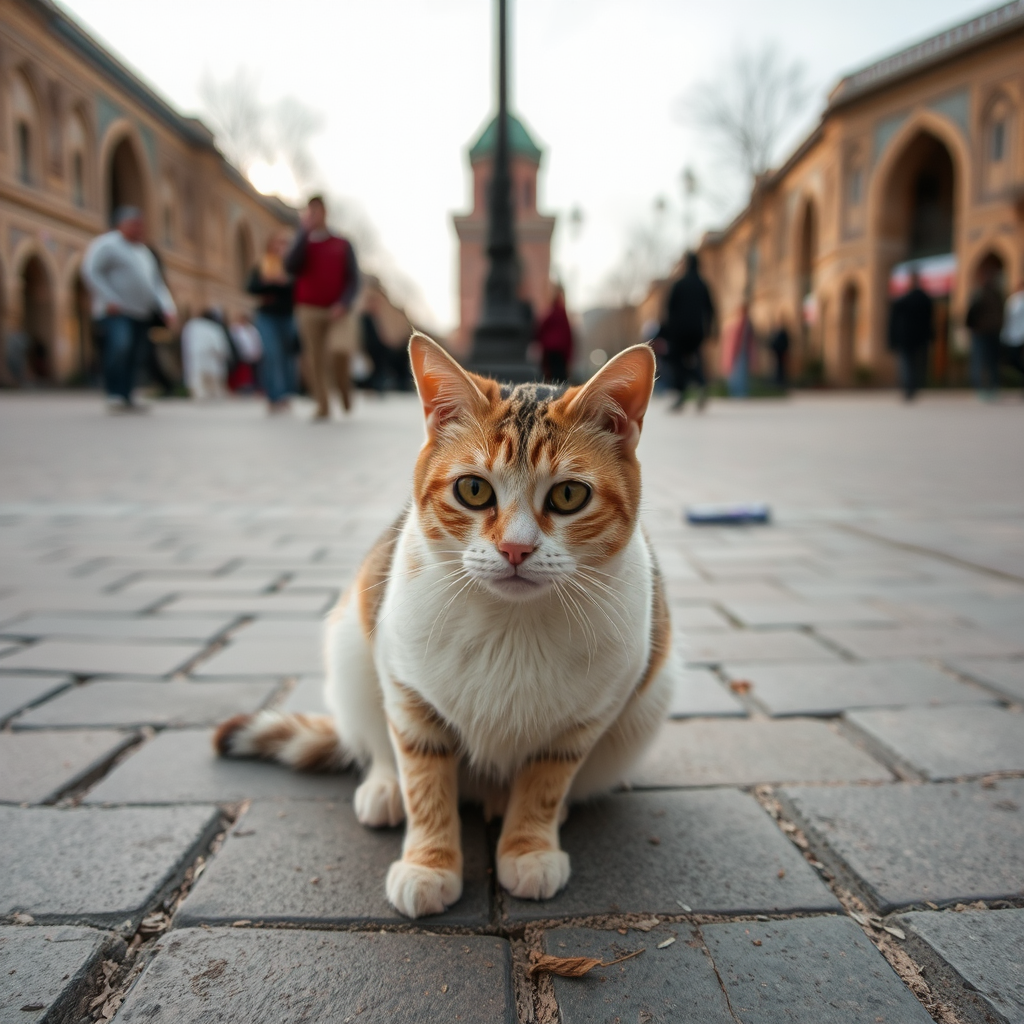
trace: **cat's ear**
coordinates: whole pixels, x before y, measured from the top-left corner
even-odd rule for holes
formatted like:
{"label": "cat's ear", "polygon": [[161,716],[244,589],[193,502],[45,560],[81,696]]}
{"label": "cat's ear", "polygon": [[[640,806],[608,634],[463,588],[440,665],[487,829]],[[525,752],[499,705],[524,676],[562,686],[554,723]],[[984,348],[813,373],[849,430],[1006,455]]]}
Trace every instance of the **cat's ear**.
{"label": "cat's ear", "polygon": [[412,370],[423,408],[428,437],[432,439],[445,423],[464,415],[477,416],[485,413],[490,403],[472,377],[437,343],[422,333],[414,332],[410,338],[409,349]]}
{"label": "cat's ear", "polygon": [[569,412],[597,421],[605,428],[620,437],[624,449],[633,452],[638,444],[643,421],[652,392],[656,368],[654,353],[648,345],[640,344],[627,349],[613,357],[584,385],[570,401]]}

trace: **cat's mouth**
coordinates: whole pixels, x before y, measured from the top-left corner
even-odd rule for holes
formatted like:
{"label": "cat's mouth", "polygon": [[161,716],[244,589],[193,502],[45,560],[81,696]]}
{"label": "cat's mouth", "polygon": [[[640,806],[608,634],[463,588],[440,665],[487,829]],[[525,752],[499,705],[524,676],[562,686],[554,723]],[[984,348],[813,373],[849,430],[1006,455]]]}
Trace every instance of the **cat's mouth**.
{"label": "cat's mouth", "polygon": [[488,576],[483,582],[495,592],[504,597],[526,597],[544,588],[546,581],[534,580],[515,571],[505,576]]}

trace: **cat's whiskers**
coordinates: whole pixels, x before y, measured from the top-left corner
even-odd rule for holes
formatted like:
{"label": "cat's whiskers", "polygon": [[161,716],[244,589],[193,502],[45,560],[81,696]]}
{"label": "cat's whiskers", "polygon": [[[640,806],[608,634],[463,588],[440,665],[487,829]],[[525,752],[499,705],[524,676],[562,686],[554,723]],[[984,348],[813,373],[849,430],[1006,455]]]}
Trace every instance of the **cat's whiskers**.
{"label": "cat's whiskers", "polygon": [[[611,612],[604,602],[600,599],[600,595],[594,593],[573,577],[569,577],[566,582],[574,587],[604,614],[609,624],[616,634],[620,643],[625,643],[625,639],[612,617]],[[615,616],[624,627],[629,628],[626,622],[616,610]],[[587,581],[594,584],[598,581]],[[614,591],[609,592],[615,596]]]}

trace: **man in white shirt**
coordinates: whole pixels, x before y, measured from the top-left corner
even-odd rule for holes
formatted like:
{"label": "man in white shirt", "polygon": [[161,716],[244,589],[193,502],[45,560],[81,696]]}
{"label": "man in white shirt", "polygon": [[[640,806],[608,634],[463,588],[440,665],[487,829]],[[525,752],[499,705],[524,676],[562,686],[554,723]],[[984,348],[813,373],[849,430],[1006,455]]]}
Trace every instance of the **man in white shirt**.
{"label": "man in white shirt", "polygon": [[145,227],[141,211],[134,207],[121,207],[115,213],[115,229],[94,239],[87,249],[82,266],[82,273],[92,295],[93,317],[100,322],[103,335],[103,373],[108,405],[112,412],[134,410],[131,396],[137,364],[155,313],[161,313],[170,328],[175,326],[177,314],[175,304],[162,277],[154,255],[144,243]]}

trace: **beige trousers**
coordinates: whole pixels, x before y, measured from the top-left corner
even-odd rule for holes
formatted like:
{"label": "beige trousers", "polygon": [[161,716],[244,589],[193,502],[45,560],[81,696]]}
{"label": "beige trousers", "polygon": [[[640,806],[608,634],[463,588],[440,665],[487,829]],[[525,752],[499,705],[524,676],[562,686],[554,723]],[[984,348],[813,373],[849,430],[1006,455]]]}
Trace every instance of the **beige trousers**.
{"label": "beige trousers", "polygon": [[358,339],[354,318],[349,312],[333,319],[327,308],[302,304],[297,304],[295,311],[296,323],[302,346],[303,375],[316,402],[318,418],[329,416],[328,379],[332,376],[345,411],[351,410],[352,390],[350,369],[351,359],[357,349]]}

